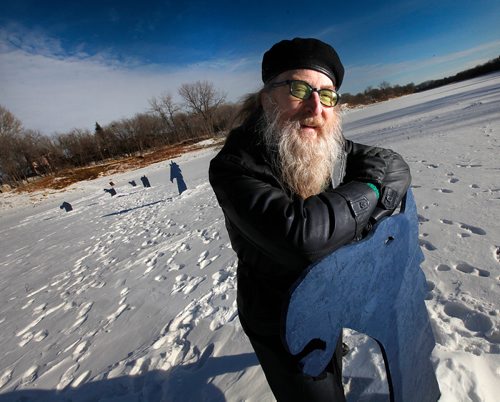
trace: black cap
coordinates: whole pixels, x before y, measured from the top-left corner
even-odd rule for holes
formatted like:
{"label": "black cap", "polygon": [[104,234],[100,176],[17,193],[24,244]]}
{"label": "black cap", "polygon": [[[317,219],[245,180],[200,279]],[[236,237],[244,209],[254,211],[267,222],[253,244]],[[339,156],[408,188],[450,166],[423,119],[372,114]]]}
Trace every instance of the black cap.
{"label": "black cap", "polygon": [[296,69],[310,69],[318,71],[326,75],[331,78],[337,90],[341,86],[344,74],[344,68],[336,51],[329,45],[319,40],[311,38],[295,38],[292,40],[283,40],[274,45],[264,54],[262,62],[262,79],[265,84],[281,73],[285,71]]}

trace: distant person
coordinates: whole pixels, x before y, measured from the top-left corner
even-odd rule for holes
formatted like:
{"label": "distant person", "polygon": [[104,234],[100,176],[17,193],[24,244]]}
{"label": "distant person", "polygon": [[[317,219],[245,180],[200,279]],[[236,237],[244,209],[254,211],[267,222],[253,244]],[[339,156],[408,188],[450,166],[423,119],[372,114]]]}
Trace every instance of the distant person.
{"label": "distant person", "polygon": [[110,181],[109,184],[111,187],[115,187],[113,186],[115,185],[113,181]]}
{"label": "distant person", "polygon": [[145,175],[140,178],[140,179],[144,187],[151,187],[150,183],[148,178]]}
{"label": "distant person", "polygon": [[71,204],[65,201],[60,205],[60,209],[64,209],[67,212],[74,210],[73,209]]}
{"label": "distant person", "polygon": [[305,376],[299,366],[299,357],[291,355],[282,343],[280,332],[282,309],[291,288],[307,267],[348,243],[362,238],[376,219],[392,213],[403,197],[410,183],[409,167],[397,153],[387,149],[358,144],[343,138],[338,92],[344,76],[344,68],[335,50],[320,40],[296,38],[279,42],[264,54],[262,64],[263,89],[248,96],[240,115],[242,125],[230,132],[223,148],[210,163],[209,178],[223,212],[232,246],[238,257],[237,280],[237,299],[240,322],[250,340],[274,395],[278,401],[345,401],[342,379],[342,342],[340,337],[334,357],[323,374],[315,378]]}
{"label": "distant person", "polygon": [[130,184],[134,187],[137,185],[135,181],[136,180],[132,180],[128,182]]}
{"label": "distant person", "polygon": [[111,189],[104,189],[104,191],[108,193],[112,196],[116,195],[116,190],[113,188],[109,188]]}
{"label": "distant person", "polygon": [[177,183],[179,195],[183,192],[187,190],[187,187],[182,175],[182,173],[179,165],[171,160],[170,167],[170,181],[173,182],[175,178]]}

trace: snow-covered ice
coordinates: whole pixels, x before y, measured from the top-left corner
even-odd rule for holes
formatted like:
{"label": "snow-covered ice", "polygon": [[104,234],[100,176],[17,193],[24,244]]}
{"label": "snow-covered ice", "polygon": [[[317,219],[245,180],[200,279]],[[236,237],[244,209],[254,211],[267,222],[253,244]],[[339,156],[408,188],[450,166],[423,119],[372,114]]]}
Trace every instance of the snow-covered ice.
{"label": "snow-covered ice", "polygon": [[[255,356],[237,318],[235,299],[236,258],[229,242],[222,215],[207,179],[208,163],[217,150],[209,149],[176,157],[188,189],[179,196],[176,183],[170,183],[169,160],[138,170],[75,184],[64,191],[47,191],[28,195],[0,194],[0,354],[0,401],[274,401]],[[495,74],[347,112],[344,118],[345,136],[356,141],[389,147],[401,153],[411,166],[420,228],[420,243],[426,259],[422,265],[428,284],[427,305],[437,343],[432,357],[444,401],[496,401],[500,383],[500,132],[500,74]],[[345,329],[345,339],[352,349],[344,361],[345,388],[349,401],[387,401],[383,361],[374,342],[360,334]],[[133,187],[127,182],[147,175],[153,187]],[[103,191],[112,178],[118,195],[112,197]],[[67,200],[74,208],[68,213],[58,207]]]}

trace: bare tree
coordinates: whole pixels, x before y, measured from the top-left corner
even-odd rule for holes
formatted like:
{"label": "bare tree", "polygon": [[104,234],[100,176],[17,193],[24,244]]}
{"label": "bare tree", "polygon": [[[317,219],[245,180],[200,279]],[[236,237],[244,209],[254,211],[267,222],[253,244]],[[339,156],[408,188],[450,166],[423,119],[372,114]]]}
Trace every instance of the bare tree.
{"label": "bare tree", "polygon": [[175,115],[179,113],[181,109],[180,105],[179,105],[174,102],[171,94],[163,94],[158,98],[152,97],[149,101],[152,113],[160,118],[164,127],[163,134],[166,138],[166,142],[170,144],[179,141],[180,137],[179,138],[178,128],[175,124]]}
{"label": "bare tree", "polygon": [[216,111],[225,102],[226,95],[219,92],[215,89],[213,84],[207,81],[198,81],[192,84],[183,83],[179,89],[179,95],[184,99],[186,107],[195,115],[200,115],[204,123],[204,130],[206,135],[212,134],[214,129],[215,115]]}
{"label": "bare tree", "polygon": [[15,181],[13,182],[21,181],[23,177],[23,170],[24,166],[22,162],[22,156],[20,153],[20,139],[23,129],[21,121],[14,116],[11,112],[4,107],[0,105],[0,177],[2,182],[4,181],[3,177],[10,182]]}
{"label": "bare tree", "polygon": [[20,120],[16,118],[14,114],[12,114],[9,110],[4,107],[0,105],[0,138],[14,137],[20,134],[22,130],[22,124]]}

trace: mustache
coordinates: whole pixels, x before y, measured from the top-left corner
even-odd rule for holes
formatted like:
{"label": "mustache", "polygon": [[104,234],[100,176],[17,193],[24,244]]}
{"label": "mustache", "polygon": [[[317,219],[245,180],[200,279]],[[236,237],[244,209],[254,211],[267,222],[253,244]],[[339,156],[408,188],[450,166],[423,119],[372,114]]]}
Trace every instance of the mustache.
{"label": "mustache", "polygon": [[316,117],[307,117],[309,118],[299,119],[298,122],[301,125],[316,127],[320,127],[324,125],[324,119]]}

